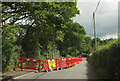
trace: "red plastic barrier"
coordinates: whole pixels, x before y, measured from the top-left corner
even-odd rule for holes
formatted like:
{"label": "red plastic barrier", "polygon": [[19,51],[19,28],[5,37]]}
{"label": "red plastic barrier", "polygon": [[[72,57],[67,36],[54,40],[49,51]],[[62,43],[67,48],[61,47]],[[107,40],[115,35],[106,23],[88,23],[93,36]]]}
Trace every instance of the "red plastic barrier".
{"label": "red plastic barrier", "polygon": [[42,65],[43,60],[39,59],[35,59],[31,58],[27,59],[29,58],[19,58],[18,67],[18,68],[25,69],[29,69],[38,70],[42,70],[43,68],[43,63]]}
{"label": "red plastic barrier", "polygon": [[63,68],[72,66],[78,63],[83,61],[82,58],[74,57],[72,58],[67,58],[53,59],[46,59],[42,60],[40,59],[26,58],[19,58],[18,67],[19,68],[23,69],[27,69],[40,70],[38,71],[44,70],[49,71],[47,70],[57,69],[58,71],[59,68]]}
{"label": "red plastic barrier", "polygon": [[[60,67],[59,63],[60,65],[59,60],[60,59],[44,59],[46,60],[42,60],[45,62],[43,66],[44,66],[44,70],[48,70],[57,69]],[[53,67],[52,65],[50,68],[50,62],[54,62],[55,63]]]}
{"label": "red plastic barrier", "polygon": [[83,62],[83,59],[82,58],[78,58],[78,62]]}
{"label": "red plastic barrier", "polygon": [[64,58],[61,58],[60,61],[60,68],[68,67],[69,66],[68,59]]}

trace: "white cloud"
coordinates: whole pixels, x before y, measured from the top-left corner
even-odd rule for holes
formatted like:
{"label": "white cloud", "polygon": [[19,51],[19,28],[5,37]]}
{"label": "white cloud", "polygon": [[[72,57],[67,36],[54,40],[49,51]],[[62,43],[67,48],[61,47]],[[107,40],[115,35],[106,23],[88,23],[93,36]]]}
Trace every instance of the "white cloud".
{"label": "white cloud", "polygon": [[113,38],[113,39],[117,39],[118,38],[117,34],[113,34],[109,35],[106,35],[100,38],[103,40]]}
{"label": "white cloud", "polygon": [[[97,37],[102,38],[102,37],[107,35],[111,35],[118,32],[118,1],[120,0],[101,0],[101,2],[95,15],[96,15],[95,17],[96,25],[96,29]],[[93,27],[94,29],[93,22],[93,12],[95,9],[99,0],[78,0],[77,5],[77,6],[80,11],[80,15],[77,15],[74,19],[73,17],[74,22],[76,22],[80,23],[80,25],[84,26],[84,27],[86,31],[89,36],[94,37],[94,31]]]}

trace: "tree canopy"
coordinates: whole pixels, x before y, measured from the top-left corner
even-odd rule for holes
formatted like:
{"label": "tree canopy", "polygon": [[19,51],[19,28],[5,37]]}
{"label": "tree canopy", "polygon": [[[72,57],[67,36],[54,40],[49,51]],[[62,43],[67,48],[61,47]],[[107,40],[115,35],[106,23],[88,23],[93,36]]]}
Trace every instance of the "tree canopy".
{"label": "tree canopy", "polygon": [[[2,36],[3,44],[3,64],[5,64],[6,65],[2,67],[4,67],[6,71],[10,68],[14,68],[15,67],[14,64],[17,60],[13,60],[21,57],[34,58],[38,58],[43,59],[43,57],[48,58],[46,57],[52,58],[53,49],[59,53],[61,55],[65,56],[68,54],[74,56],[75,56],[81,52],[84,48],[82,44],[83,41],[85,37],[86,33],[84,29],[84,27],[77,23],[73,22],[72,18],[76,16],[76,14],[80,14],[79,11],[76,6],[76,2],[13,2],[9,3],[3,2],[2,5],[2,20],[3,38]],[[55,42],[55,44],[51,44],[54,42]]]}

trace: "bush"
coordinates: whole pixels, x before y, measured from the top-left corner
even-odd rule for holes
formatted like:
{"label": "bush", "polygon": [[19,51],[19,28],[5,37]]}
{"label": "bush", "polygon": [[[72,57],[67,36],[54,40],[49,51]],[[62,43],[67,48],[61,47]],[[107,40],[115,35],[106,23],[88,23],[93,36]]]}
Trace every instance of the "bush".
{"label": "bush", "polygon": [[91,65],[96,69],[96,72],[100,78],[104,78],[108,79],[112,78],[113,79],[120,79],[119,76],[120,76],[120,72],[118,68],[120,68],[119,59],[120,61],[120,54],[118,54],[119,52],[118,48],[119,50],[120,48],[120,41],[116,40],[115,40],[113,41],[112,41],[105,45],[101,46],[98,47],[96,51],[95,51],[91,54],[89,56],[89,60],[88,60]]}
{"label": "bush", "polygon": [[72,56],[70,55],[66,55],[66,58],[72,58]]}

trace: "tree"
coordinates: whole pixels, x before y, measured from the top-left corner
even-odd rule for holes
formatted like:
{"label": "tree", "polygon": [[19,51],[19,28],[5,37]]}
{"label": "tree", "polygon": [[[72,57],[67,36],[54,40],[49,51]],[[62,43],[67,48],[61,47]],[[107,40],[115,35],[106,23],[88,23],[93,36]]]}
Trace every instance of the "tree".
{"label": "tree", "polygon": [[[27,2],[15,2],[7,3],[3,2],[2,5],[2,27],[4,32],[8,32],[3,34],[3,51],[4,55],[3,58],[4,60],[3,65],[4,63],[6,67],[5,68],[10,65],[6,65],[6,62],[7,58],[9,58],[13,59],[14,55],[12,54],[16,53],[17,56],[17,54],[15,50],[11,50],[14,49],[16,45],[16,47],[20,47],[23,48],[16,51],[19,52],[17,51],[24,52],[20,54],[20,57],[26,57],[33,58],[37,58],[38,56],[45,55],[46,51],[49,51],[48,46],[49,48],[50,42],[52,42],[54,38],[55,43],[59,45],[61,44],[58,44],[64,42],[65,39],[67,34],[65,34],[71,32],[65,32],[64,28],[65,30],[70,29],[66,26],[68,26],[68,23],[72,22],[73,23],[71,20],[72,17],[76,16],[76,14],[79,14],[79,10],[76,7],[76,2],[62,2],[64,3],[58,2],[39,2],[35,3]],[[80,31],[78,33],[77,28],[72,32],[73,38],[76,37],[76,39],[79,37],[78,34]],[[81,29],[79,25],[78,24],[75,26],[78,26],[78,29]],[[9,28],[9,26],[11,31],[7,31],[10,30],[6,28]],[[11,48],[7,48],[11,46],[13,46]],[[76,24],[73,24],[74,28],[75,27],[74,25]],[[81,32],[84,32],[82,29]],[[14,63],[15,62],[11,62],[9,63]],[[8,57],[7,56],[9,54],[10,54]],[[11,45],[10,46],[6,46],[9,45]],[[9,50],[9,52],[6,51]],[[70,13],[72,14],[67,14]],[[20,29],[15,29],[18,28]],[[13,68],[12,66],[11,69]],[[74,29],[73,27],[72,29]],[[71,39],[70,41],[72,41]],[[70,25],[69,26],[70,28]],[[76,32],[77,31],[77,34]],[[77,49],[77,46],[76,47]],[[12,65],[14,64],[11,64]]]}
{"label": "tree", "polygon": [[[104,44],[103,43],[103,41],[99,38],[97,36],[97,46],[100,45]],[[95,38],[93,38],[92,41],[91,45],[94,49],[95,43]]]}
{"label": "tree", "polygon": [[86,33],[83,26],[82,26],[77,23],[73,23],[73,21],[69,21],[66,23],[66,27],[63,29],[65,34],[64,39],[64,41],[63,42],[59,42],[58,45],[58,49],[60,50],[61,54],[61,55],[65,56],[69,54],[69,55],[76,56],[78,53],[79,55],[79,52],[83,49],[81,47],[82,41],[84,37],[86,34]]}
{"label": "tree", "polygon": [[2,65],[3,71],[8,71],[13,70],[11,69],[16,67],[15,63],[17,63],[17,59],[19,58],[20,52],[19,50],[21,50],[20,46],[17,46],[16,43],[17,40],[16,37],[18,34],[17,34],[19,31],[19,27],[16,27],[11,25],[5,24],[7,25],[2,26],[3,30],[2,36],[3,34],[2,39],[2,62],[3,64]]}

